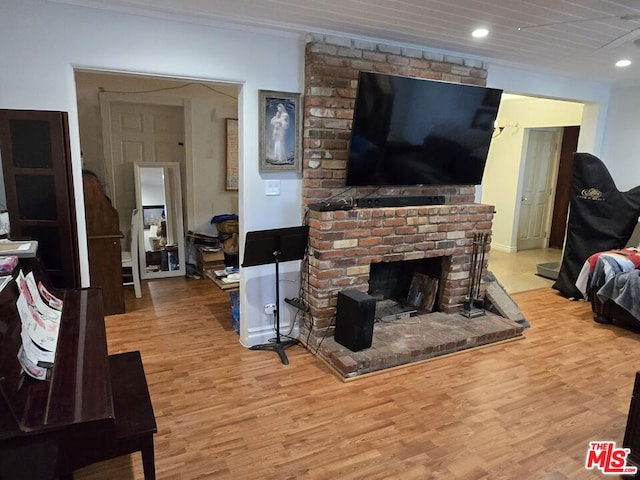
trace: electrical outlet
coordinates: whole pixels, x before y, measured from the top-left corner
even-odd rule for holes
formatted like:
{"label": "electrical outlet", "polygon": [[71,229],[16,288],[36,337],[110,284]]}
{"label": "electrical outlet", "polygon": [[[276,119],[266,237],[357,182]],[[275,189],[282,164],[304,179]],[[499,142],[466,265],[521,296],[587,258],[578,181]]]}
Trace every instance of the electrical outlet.
{"label": "electrical outlet", "polygon": [[276,309],[276,305],[274,304],[265,304],[264,306],[264,310],[265,314],[270,315],[274,314],[274,313]]}

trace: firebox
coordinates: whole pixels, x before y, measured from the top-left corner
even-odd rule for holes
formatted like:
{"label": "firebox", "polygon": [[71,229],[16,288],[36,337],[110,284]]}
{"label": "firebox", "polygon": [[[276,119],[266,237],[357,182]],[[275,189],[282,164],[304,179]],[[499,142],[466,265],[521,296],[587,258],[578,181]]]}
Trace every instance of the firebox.
{"label": "firebox", "polygon": [[377,304],[376,319],[382,319],[396,313],[409,312],[424,313],[438,311],[441,298],[441,290],[443,266],[443,262],[449,262],[448,257],[436,257],[416,260],[372,263],[370,267],[369,286],[368,294],[376,299]]}

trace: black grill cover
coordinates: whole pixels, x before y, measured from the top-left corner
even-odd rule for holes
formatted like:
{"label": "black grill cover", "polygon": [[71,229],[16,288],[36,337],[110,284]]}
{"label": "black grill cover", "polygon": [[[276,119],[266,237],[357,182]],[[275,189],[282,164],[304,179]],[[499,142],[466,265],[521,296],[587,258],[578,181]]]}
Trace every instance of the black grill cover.
{"label": "black grill cover", "polygon": [[626,245],[638,221],[640,214],[640,185],[626,192],[618,191],[605,165],[599,158],[587,153],[574,153],[572,168],[572,192],[567,230],[561,267],[556,281],[552,287],[566,297],[581,298],[583,294],[576,288],[575,283],[585,261],[594,253],[607,250],[622,248]]}

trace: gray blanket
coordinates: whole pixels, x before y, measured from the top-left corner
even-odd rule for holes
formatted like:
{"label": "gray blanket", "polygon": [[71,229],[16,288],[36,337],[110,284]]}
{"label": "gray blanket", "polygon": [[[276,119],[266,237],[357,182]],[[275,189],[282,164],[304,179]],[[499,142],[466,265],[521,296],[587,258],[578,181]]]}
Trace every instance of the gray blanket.
{"label": "gray blanket", "polygon": [[597,294],[601,301],[610,299],[627,311],[636,318],[640,319],[640,270],[632,270],[627,272],[617,275],[610,279],[598,290]]}

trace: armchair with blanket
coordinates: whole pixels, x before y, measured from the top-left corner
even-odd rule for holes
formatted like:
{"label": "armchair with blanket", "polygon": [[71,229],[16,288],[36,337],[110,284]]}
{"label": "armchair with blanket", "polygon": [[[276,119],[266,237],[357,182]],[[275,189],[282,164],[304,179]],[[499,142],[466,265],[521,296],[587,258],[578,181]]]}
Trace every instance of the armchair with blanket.
{"label": "armchair with blanket", "polygon": [[576,282],[576,286],[580,291],[585,299],[591,301],[594,320],[599,323],[614,324],[635,329],[640,329],[640,247],[633,246],[622,249],[599,252],[590,256],[585,262]]}

